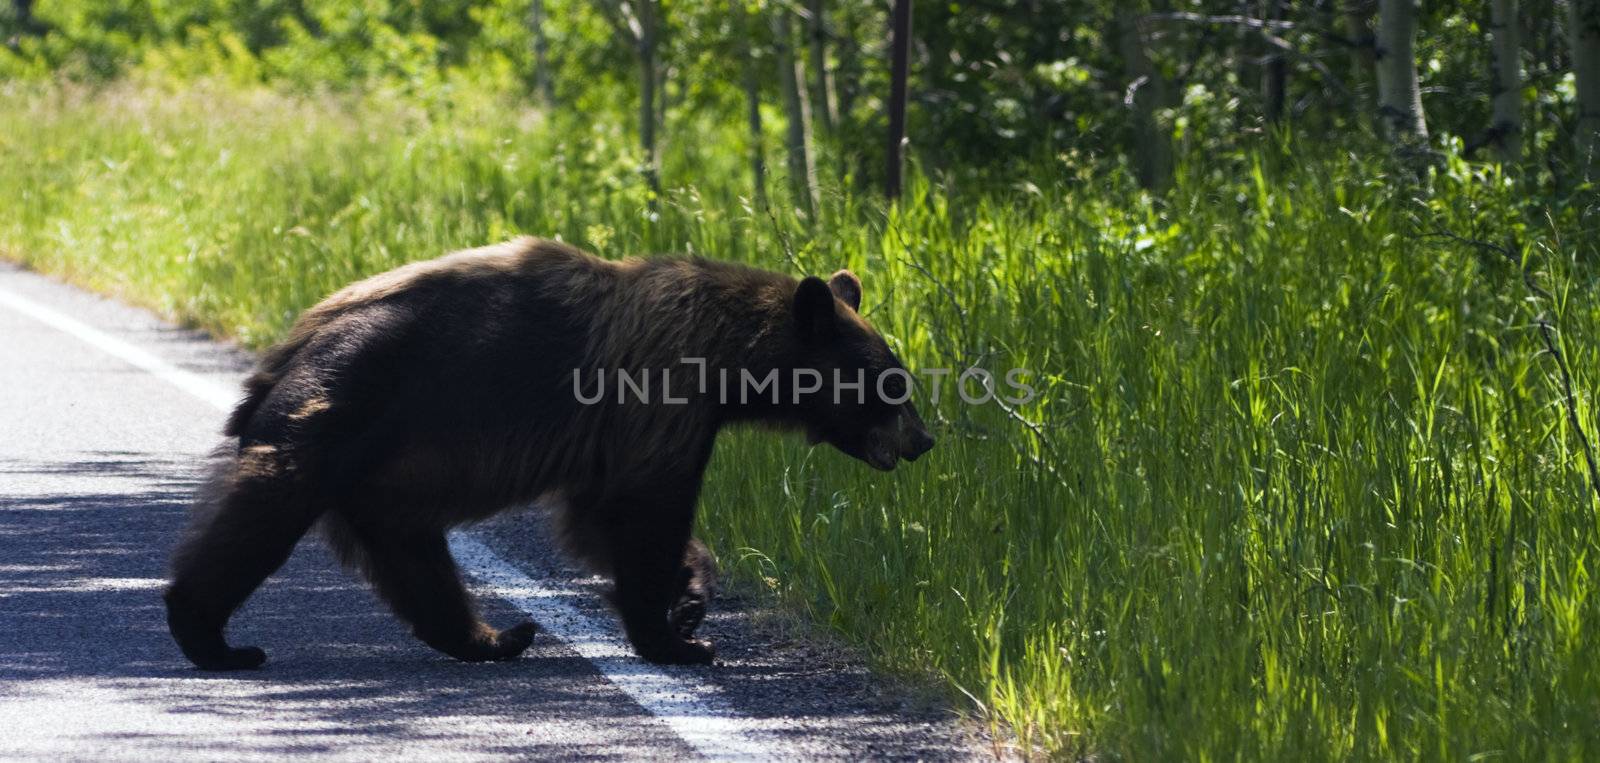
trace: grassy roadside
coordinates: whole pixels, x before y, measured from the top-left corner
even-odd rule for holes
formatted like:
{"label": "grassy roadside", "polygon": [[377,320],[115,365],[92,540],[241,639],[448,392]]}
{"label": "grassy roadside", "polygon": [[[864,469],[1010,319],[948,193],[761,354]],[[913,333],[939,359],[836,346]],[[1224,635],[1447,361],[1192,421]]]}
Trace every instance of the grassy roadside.
{"label": "grassy roadside", "polygon": [[[1032,368],[1040,400],[1013,410],[961,404],[948,388],[926,404],[942,440],[928,459],[884,477],[830,452],[747,432],[722,441],[705,494],[702,530],[732,572],[861,645],[887,668],[935,675],[977,710],[1059,756],[1099,753],[1134,759],[1594,758],[1600,750],[1600,598],[1595,595],[1600,527],[1558,378],[1531,322],[1543,310],[1555,321],[1575,386],[1577,419],[1596,438],[1596,248],[1572,208],[1522,209],[1511,185],[1458,164],[1409,184],[1372,161],[1294,161],[1270,150],[1243,164],[1186,166],[1171,197],[1157,203],[1116,182],[1084,175],[1070,156],[1041,167],[1032,188],[957,193],[920,185],[927,202],[890,212],[843,194],[830,195],[820,230],[747,205],[736,136],[707,127],[704,140],[671,145],[667,177],[694,178],[650,210],[618,129],[601,124],[557,124],[465,94],[426,106],[392,97],[300,99],[223,87],[181,90],[126,84],[106,90],[0,90],[0,166],[10,192],[0,216],[0,254],[260,346],[284,331],[298,310],[361,274],[522,232],[559,236],[606,255],[678,250],[816,273],[847,264],[864,277],[868,311],[914,367]],[[1553,299],[1530,302],[1515,270],[1498,253],[1436,233],[1443,230],[1496,245],[1511,239]]]}

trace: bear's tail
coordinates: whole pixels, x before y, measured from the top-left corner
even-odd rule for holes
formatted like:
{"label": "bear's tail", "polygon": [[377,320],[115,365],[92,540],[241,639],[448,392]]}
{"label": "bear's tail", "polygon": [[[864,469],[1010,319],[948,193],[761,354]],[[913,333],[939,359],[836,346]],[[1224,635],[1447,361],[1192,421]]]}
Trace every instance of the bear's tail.
{"label": "bear's tail", "polygon": [[262,370],[253,374],[245,381],[245,396],[235,407],[224,426],[224,434],[233,437],[240,436],[244,429],[266,396],[276,384],[277,377]]}
{"label": "bear's tail", "polygon": [[256,370],[244,383],[245,395],[231,413],[224,427],[224,434],[233,437],[241,436],[263,401],[285,374],[294,357],[309,342],[312,331],[298,331],[288,339],[267,351]]}

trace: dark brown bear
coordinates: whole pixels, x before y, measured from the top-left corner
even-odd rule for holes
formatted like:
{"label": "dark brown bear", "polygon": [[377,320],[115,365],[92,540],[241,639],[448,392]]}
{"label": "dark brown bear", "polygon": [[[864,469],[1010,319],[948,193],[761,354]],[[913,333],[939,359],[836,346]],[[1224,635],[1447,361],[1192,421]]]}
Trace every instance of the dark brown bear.
{"label": "dark brown bear", "polygon": [[[860,281],[844,270],[827,282],[697,259],[602,260],[559,242],[523,239],[406,266],[347,287],[305,312],[284,342],[267,352],[226,426],[222,462],[200,500],[195,522],[175,554],[173,580],[165,593],[170,630],[186,656],[203,669],[255,668],[266,660],[261,648],[228,646],[223,630],[231,614],[288,556],[298,540],[320,519],[339,557],[360,569],[422,641],[460,660],[512,659],[530,645],[531,622],[499,632],[479,620],[446,545],[447,530],[529,502],[554,507],[570,549],[615,583],[614,602],[637,654],[656,663],[706,663],[713,657],[710,644],[690,638],[704,612],[710,556],[690,535],[699,490],[716,434],[729,423],[756,422],[799,429],[883,470],[928,451],[933,440],[903,395],[903,369],[882,338],[859,316]],[[774,385],[740,387],[741,373],[761,381],[774,371]],[[633,387],[616,384],[618,371],[630,373]]]}

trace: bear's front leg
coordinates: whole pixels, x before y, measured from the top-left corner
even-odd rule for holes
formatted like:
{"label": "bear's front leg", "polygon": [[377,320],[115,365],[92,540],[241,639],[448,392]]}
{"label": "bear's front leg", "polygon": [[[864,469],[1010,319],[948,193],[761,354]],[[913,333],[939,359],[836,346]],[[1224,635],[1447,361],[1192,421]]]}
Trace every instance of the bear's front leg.
{"label": "bear's front leg", "polygon": [[709,642],[684,638],[669,617],[669,612],[682,592],[681,578],[692,515],[692,503],[675,508],[634,506],[630,514],[622,514],[614,535],[615,599],[627,636],[640,657],[658,664],[709,664],[715,655]]}

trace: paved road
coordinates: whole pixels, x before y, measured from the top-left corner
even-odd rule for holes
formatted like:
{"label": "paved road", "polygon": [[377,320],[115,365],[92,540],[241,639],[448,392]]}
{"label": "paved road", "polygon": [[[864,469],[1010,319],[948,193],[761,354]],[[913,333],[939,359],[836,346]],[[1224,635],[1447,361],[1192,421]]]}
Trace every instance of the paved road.
{"label": "paved road", "polygon": [[370,759],[863,757],[945,759],[987,756],[989,748],[951,720],[949,711],[886,688],[839,647],[793,636],[747,602],[723,600],[701,631],[719,644],[718,666],[659,669],[625,655],[611,617],[593,594],[600,582],[577,573],[548,551],[542,519],[532,511],[506,517],[454,539],[491,623],[509,624],[531,613],[544,629],[525,657],[518,662],[468,665],[451,661],[420,644],[312,538],[240,611],[231,629],[237,643],[261,644],[270,654],[266,670],[212,675],[191,669],[166,634],[158,589],[206,453],[217,444],[223,406],[250,364],[249,356],[125,307],[0,263],[0,759],[131,760],[312,757]]}

